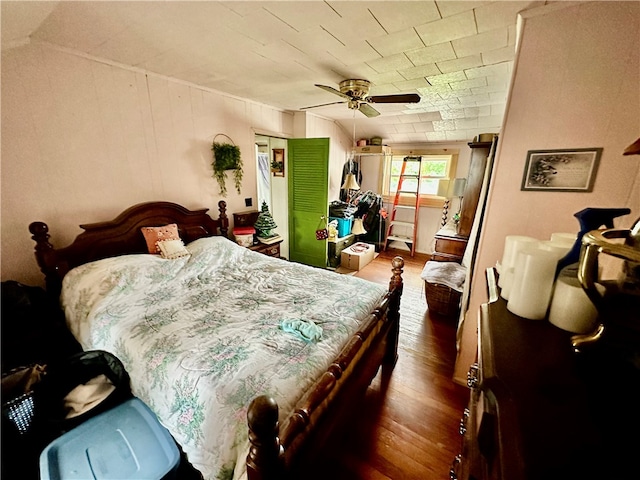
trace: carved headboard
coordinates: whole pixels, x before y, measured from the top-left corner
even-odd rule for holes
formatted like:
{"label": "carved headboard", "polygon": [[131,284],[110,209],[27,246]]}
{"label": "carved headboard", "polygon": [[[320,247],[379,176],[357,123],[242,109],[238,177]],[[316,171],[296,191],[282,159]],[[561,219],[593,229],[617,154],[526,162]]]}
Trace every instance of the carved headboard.
{"label": "carved headboard", "polygon": [[176,222],[182,240],[187,243],[202,237],[221,235],[227,237],[229,224],[226,212],[226,202],[219,201],[219,217],[216,221],[207,214],[208,209],[190,210],[180,205],[169,202],[151,202],[141,203],[128,208],[111,221],[79,225],[84,231],[67,247],[56,249],[49,242],[49,227],[44,222],[34,222],[29,225],[29,229],[36,244],[35,253],[38,264],[45,277],[47,290],[50,294],[57,296],[60,292],[63,278],[69,270],[77,266],[100,259],[134,253],[147,253],[147,246],[140,228],[147,226],[160,226]]}

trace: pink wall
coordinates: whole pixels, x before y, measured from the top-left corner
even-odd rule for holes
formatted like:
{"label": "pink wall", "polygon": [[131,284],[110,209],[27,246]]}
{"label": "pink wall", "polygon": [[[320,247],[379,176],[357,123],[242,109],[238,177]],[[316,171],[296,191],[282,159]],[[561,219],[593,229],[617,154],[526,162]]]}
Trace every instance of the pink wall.
{"label": "pink wall", "polygon": [[[136,69],[98,60],[46,45],[31,44],[2,51],[2,87],[1,266],[2,280],[15,280],[32,285],[42,285],[44,281],[35,261],[28,225],[33,221],[43,221],[49,224],[52,244],[57,247],[67,246],[81,231],[78,225],[113,218],[125,208],[136,203],[155,200],[173,201],[191,208],[208,207],[212,216],[217,217],[217,202],[222,199],[211,169],[211,144],[217,133],[225,133],[240,147],[244,165],[242,192],[238,194],[229,179],[227,198],[228,214],[246,210],[244,198],[252,198],[256,208],[256,182],[254,150],[254,132],[269,133],[284,137],[293,137],[294,127],[292,113]],[[339,146],[344,136],[330,120],[316,119],[316,130],[336,139]]]}
{"label": "pink wall", "polygon": [[[493,181],[489,194],[487,213],[480,240],[468,312],[460,330],[459,354],[454,379],[464,384],[469,365],[475,360],[477,314],[480,304],[487,301],[484,272],[501,259],[505,236],[512,234],[527,235],[546,240],[554,232],[578,232],[579,225],[573,214],[587,207],[629,207],[633,213],[616,221],[616,227],[627,228],[640,216],[640,156],[622,156],[623,150],[640,136],[640,34],[640,4],[635,2],[585,2],[574,6],[554,5],[527,12],[523,21],[511,90],[496,159]],[[589,193],[545,192],[519,191],[528,149],[603,147],[603,151],[593,191]]]}

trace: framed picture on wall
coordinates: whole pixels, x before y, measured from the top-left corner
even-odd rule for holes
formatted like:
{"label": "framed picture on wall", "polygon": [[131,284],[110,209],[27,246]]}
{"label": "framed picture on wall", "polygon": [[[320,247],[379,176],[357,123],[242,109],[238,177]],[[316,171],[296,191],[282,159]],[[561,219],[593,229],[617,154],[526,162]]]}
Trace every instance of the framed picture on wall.
{"label": "framed picture on wall", "polygon": [[530,150],[527,154],[526,163],[521,186],[521,190],[532,191],[551,191],[588,192],[592,191],[603,148],[582,148],[576,149]]}
{"label": "framed picture on wall", "polygon": [[272,149],[272,154],[271,169],[273,176],[280,177],[284,177],[285,168],[284,153],[284,149],[280,148],[276,149]]}

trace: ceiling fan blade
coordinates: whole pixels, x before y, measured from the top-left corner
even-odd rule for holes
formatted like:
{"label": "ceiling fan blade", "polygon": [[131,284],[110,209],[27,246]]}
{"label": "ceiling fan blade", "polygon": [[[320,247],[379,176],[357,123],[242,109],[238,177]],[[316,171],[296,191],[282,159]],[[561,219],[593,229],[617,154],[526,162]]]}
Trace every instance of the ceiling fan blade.
{"label": "ceiling fan blade", "polygon": [[374,103],[416,103],[420,102],[420,96],[417,94],[410,93],[412,94],[380,95],[382,96],[368,96],[366,99],[367,102]]}
{"label": "ceiling fan blade", "polygon": [[347,103],[344,101],[336,101],[338,102],[333,102],[324,104],[314,105],[315,106],[301,107],[300,110],[302,110],[316,108],[321,107],[338,104],[342,104]]}
{"label": "ceiling fan blade", "polygon": [[332,87],[318,84],[315,84],[315,86],[342,97],[346,99],[350,99],[349,95],[344,94],[338,90]]}
{"label": "ceiling fan blade", "polygon": [[379,112],[368,104],[366,103],[360,103],[358,110],[366,116],[370,118],[373,117],[379,116],[380,114]]}

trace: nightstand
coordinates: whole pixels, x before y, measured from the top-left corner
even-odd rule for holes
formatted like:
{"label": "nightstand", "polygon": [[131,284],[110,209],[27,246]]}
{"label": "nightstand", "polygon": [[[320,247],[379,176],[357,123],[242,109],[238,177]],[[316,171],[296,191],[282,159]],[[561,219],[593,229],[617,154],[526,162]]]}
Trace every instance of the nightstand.
{"label": "nightstand", "polygon": [[436,233],[435,238],[435,249],[432,255],[431,259],[435,261],[451,261],[461,263],[463,258],[468,241],[468,237],[459,235],[454,231],[446,231],[443,229]]}
{"label": "nightstand", "polygon": [[247,248],[249,249],[266,255],[271,257],[280,258],[280,244],[283,242],[280,240],[272,244],[264,244],[259,242]]}

